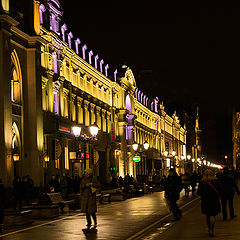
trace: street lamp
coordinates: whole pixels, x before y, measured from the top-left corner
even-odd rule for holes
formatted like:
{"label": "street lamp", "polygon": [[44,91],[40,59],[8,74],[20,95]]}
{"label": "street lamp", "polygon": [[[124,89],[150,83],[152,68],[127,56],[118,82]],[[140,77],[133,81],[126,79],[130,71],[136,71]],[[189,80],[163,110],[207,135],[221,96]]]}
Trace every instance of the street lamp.
{"label": "street lamp", "polygon": [[187,155],[187,159],[190,160],[191,159],[191,155]]}
{"label": "street lamp", "polygon": [[145,150],[148,150],[149,146],[149,144],[146,140],[143,145]]}
{"label": "street lamp", "polygon": [[77,126],[74,126],[73,128],[72,126],[72,130],[75,137],[79,137],[81,132],[81,127]]}
{"label": "street lamp", "polygon": [[134,151],[137,151],[138,147],[138,145],[135,141],[132,145]]}
{"label": "street lamp", "polygon": [[[97,136],[99,129],[99,128],[96,124],[95,122],[94,124],[90,125],[89,128],[90,133],[91,137],[95,138]],[[84,144],[84,166],[86,163],[86,149],[87,151],[86,143],[91,140],[95,140],[93,139],[88,139],[85,133],[84,136],[82,140]],[[73,126],[75,127],[72,127],[72,131],[75,137],[80,137],[81,131],[81,127],[77,126]],[[76,156],[77,154],[77,148],[76,150]]]}
{"label": "street lamp", "polygon": [[98,133],[99,129],[99,128],[96,124],[96,123],[93,124],[89,126],[91,136],[96,137]]}

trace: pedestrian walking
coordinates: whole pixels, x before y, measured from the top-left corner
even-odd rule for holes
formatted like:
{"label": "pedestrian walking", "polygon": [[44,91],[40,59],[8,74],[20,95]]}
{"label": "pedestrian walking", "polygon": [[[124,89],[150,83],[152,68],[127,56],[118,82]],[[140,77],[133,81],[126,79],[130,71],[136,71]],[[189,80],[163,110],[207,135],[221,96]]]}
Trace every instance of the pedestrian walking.
{"label": "pedestrian walking", "polygon": [[19,176],[16,176],[13,181],[12,186],[13,184],[13,188],[14,204],[14,209],[16,210],[20,210],[22,207],[23,191],[21,179]]}
{"label": "pedestrian walking", "polygon": [[214,237],[214,233],[215,217],[221,211],[220,206],[220,196],[219,192],[220,187],[215,178],[212,170],[208,169],[204,173],[203,177],[199,184],[197,192],[197,194],[201,196],[201,212],[206,215],[206,220],[209,232],[210,237]]}
{"label": "pedestrian walking", "polygon": [[197,182],[198,180],[198,176],[195,171],[191,174],[190,179],[190,181],[192,190],[192,194],[195,194]]}
{"label": "pedestrian walking", "polygon": [[5,188],[2,182],[2,179],[0,179],[0,232],[1,234],[3,229],[4,213],[5,197]]}
{"label": "pedestrian walking", "polygon": [[185,196],[188,196],[189,194],[189,187],[191,182],[190,181],[190,175],[186,172],[187,173],[183,174],[181,178],[184,190],[185,190]]}
{"label": "pedestrian walking", "polygon": [[30,189],[29,192],[30,190],[30,203],[32,203],[34,198],[34,182],[32,178],[31,179],[30,175],[25,176],[27,177],[27,181]]}
{"label": "pedestrian walking", "polygon": [[236,215],[234,215],[234,210],[233,201],[234,193],[237,192],[237,194],[240,194],[239,189],[237,185],[236,181],[232,175],[230,173],[228,168],[226,166],[223,170],[223,173],[219,176],[219,180],[221,188],[221,198],[222,210],[223,220],[227,220],[227,204],[228,202],[230,218],[232,219],[236,217]]}
{"label": "pedestrian walking", "polygon": [[165,197],[173,214],[174,219],[172,220],[175,221],[176,221],[180,219],[182,215],[181,211],[176,203],[178,199],[179,201],[179,196],[182,189],[182,185],[181,178],[179,177],[174,169],[170,169],[169,172],[168,176],[165,180]]}
{"label": "pedestrian walking", "polygon": [[96,192],[99,188],[100,190],[101,185],[97,178],[93,176],[93,170],[89,168],[85,170],[84,178],[82,180],[80,186],[80,191],[82,195],[81,206],[81,211],[85,213],[86,213],[87,227],[88,231],[91,227],[92,223],[91,216],[94,222],[94,227],[96,230],[97,224],[97,219],[96,215],[97,209],[96,196]]}
{"label": "pedestrian walking", "polygon": [[31,191],[31,187],[30,183],[27,178],[27,176],[24,176],[22,179],[22,189],[23,197],[25,205],[25,206],[29,206],[30,205]]}

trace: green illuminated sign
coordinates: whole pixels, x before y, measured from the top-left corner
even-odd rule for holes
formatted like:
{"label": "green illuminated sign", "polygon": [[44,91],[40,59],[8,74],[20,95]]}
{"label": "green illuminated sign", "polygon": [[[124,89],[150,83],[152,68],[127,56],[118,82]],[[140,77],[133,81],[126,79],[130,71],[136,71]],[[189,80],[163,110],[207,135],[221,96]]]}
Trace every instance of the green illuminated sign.
{"label": "green illuminated sign", "polygon": [[134,156],[133,159],[134,162],[140,162],[141,161],[141,157],[139,156]]}

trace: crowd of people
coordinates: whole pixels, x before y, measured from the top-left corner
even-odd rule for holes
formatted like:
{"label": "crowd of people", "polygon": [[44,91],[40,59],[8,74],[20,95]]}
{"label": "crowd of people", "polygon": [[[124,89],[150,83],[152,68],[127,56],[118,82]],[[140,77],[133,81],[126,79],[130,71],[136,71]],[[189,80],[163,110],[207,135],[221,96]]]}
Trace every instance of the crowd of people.
{"label": "crowd of people", "polygon": [[[164,174],[160,179],[151,175],[147,177],[145,176],[139,176],[135,179],[127,174],[124,178],[120,177],[114,181],[114,186],[118,187],[124,191],[129,191],[129,189],[140,189],[147,184],[150,186],[159,185],[165,192],[165,198],[169,207],[173,214],[173,221],[177,221],[183,216],[177,204],[177,201],[180,196],[180,192],[184,189],[186,198],[191,190],[193,195],[196,192],[201,198],[201,213],[206,215],[206,220],[209,231],[209,235],[213,238],[214,234],[215,216],[222,212],[223,221],[227,220],[227,206],[228,204],[230,219],[236,218],[235,217],[233,201],[234,193],[240,194],[240,192],[237,184],[238,176],[235,171],[231,171],[227,168],[224,168],[222,172],[218,171],[215,175],[211,168],[204,171],[203,175],[195,172],[178,175],[175,170],[176,169],[170,168],[167,178]],[[68,175],[60,177],[53,174],[46,187],[46,192],[61,192],[64,199],[68,199],[68,196],[73,193],[81,193],[82,198],[81,205],[81,211],[85,212],[87,223],[87,229],[91,228],[93,218],[93,228],[97,228],[97,219],[96,214],[97,210],[96,193],[102,186],[98,178],[93,176],[93,169],[87,169],[84,174],[83,178],[77,177],[73,179]],[[34,183],[30,176],[28,175],[21,178],[17,176],[13,179],[12,188],[13,208],[17,210],[21,209],[23,204],[27,206],[32,203],[34,196]],[[6,190],[0,178],[0,233],[2,230],[4,215],[4,209],[6,204],[6,200],[5,196]]]}
{"label": "crowd of people", "polygon": [[229,208],[230,220],[235,218],[233,202],[234,193],[240,194],[240,192],[237,184],[238,176],[235,171],[230,171],[226,166],[221,173],[220,170],[215,176],[214,172],[210,169],[206,169],[202,175],[194,173],[190,175],[191,174],[186,173],[179,177],[174,169],[170,169],[168,177],[164,181],[165,197],[174,217],[173,221],[178,221],[182,217],[182,213],[177,204],[177,200],[179,199],[180,193],[184,188],[186,197],[189,193],[189,186],[191,186],[193,195],[194,194],[198,182],[197,194],[201,197],[201,210],[202,214],[206,215],[206,221],[208,228],[210,237],[214,237],[214,233],[215,217],[222,211],[222,215],[223,221],[227,220],[227,203]]}

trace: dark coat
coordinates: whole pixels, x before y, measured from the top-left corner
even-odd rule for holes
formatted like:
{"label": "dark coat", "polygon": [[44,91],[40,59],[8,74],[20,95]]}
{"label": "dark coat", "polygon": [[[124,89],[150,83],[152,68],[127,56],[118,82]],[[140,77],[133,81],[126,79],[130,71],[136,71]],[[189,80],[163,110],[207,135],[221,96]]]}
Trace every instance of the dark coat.
{"label": "dark coat", "polygon": [[177,175],[170,176],[170,174],[165,180],[165,184],[164,182],[165,188],[165,198],[167,198],[169,200],[177,200],[179,199],[179,195],[181,191],[183,188],[181,180],[181,178]]}
{"label": "dark coat", "polygon": [[201,208],[202,214],[204,214],[210,216],[214,216],[218,215],[219,212],[221,212],[220,203],[220,199],[219,188],[220,190],[219,184],[215,181],[209,182],[211,183],[201,181],[199,184],[197,192],[197,194],[201,196]]}
{"label": "dark coat", "polygon": [[101,185],[97,178],[92,176],[87,178],[85,177],[83,178],[80,185],[80,193],[82,194],[81,205],[81,212],[95,213],[97,212],[96,193],[96,192],[93,193],[91,189],[91,186],[86,186],[87,183],[92,183],[92,187],[99,189],[101,186]]}
{"label": "dark coat", "polygon": [[235,180],[233,176],[227,173],[223,173],[223,174],[219,176],[219,180],[221,188],[221,193],[222,197],[233,197],[235,190],[239,195],[239,189]]}

